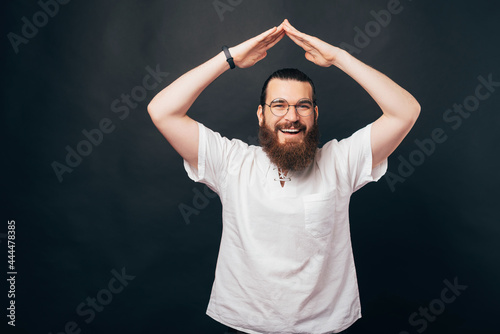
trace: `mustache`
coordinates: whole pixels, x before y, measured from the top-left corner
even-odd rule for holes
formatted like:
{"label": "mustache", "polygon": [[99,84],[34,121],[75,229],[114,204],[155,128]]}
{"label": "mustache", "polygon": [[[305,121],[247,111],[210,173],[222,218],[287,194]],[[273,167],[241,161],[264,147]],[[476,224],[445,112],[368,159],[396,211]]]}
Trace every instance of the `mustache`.
{"label": "mustache", "polygon": [[293,122],[287,121],[286,122],[281,124],[277,124],[275,127],[275,131],[281,130],[284,129],[289,129],[293,128],[302,131],[307,129],[306,125],[297,120],[298,121]]}

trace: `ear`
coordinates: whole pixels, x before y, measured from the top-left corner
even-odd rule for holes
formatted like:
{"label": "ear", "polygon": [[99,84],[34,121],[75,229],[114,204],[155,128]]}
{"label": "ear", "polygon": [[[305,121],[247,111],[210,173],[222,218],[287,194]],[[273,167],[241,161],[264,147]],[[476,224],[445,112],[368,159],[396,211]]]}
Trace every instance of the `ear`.
{"label": "ear", "polygon": [[315,116],[316,122],[319,116],[318,107],[318,106],[315,106]]}
{"label": "ear", "polygon": [[259,126],[262,126],[264,123],[263,110],[261,105],[259,105],[257,111],[257,115],[259,122]]}

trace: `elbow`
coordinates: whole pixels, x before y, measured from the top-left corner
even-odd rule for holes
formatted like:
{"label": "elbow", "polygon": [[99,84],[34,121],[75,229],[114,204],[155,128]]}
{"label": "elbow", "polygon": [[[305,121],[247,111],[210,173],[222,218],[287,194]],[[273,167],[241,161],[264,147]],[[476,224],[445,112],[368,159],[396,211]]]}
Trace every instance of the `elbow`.
{"label": "elbow", "polygon": [[147,109],[148,113],[150,116],[154,124],[155,123],[156,125],[159,116],[158,115],[158,107],[157,109],[153,101],[152,101],[148,104]]}
{"label": "elbow", "polygon": [[157,103],[151,102],[147,105],[147,110],[154,125],[158,128],[164,128],[166,123],[167,123],[174,118],[176,118],[175,114],[172,113],[171,110],[163,108],[159,105]]}
{"label": "elbow", "polygon": [[405,115],[405,119],[411,126],[415,123],[419,116],[420,115],[421,107],[418,101],[412,96],[408,94],[406,101],[406,105],[404,108],[405,111],[401,116]]}
{"label": "elbow", "polygon": [[419,117],[421,108],[419,103],[414,99],[412,99],[407,106],[403,108],[404,112],[399,113],[399,120],[404,127],[408,129],[408,131],[413,127]]}
{"label": "elbow", "polygon": [[147,109],[147,110],[150,116],[152,116],[154,114],[154,110],[155,110],[153,101],[152,101],[148,104]]}
{"label": "elbow", "polygon": [[412,104],[411,108],[410,108],[412,112],[411,111],[412,118],[411,118],[413,123],[415,123],[419,116],[420,115],[421,107],[420,105],[416,99],[414,99],[414,101]]}

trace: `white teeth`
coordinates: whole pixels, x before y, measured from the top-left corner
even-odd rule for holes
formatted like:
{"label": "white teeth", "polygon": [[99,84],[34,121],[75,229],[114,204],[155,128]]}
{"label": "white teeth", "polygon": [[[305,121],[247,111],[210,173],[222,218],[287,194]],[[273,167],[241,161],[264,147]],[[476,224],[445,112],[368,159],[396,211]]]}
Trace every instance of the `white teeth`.
{"label": "white teeth", "polygon": [[282,132],[293,133],[297,133],[300,131],[297,129],[281,129]]}

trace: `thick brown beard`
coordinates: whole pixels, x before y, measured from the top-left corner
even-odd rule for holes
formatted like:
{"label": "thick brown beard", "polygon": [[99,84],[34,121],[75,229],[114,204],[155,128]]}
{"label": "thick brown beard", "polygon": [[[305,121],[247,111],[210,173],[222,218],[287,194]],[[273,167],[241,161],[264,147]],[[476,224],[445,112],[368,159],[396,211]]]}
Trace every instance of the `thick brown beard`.
{"label": "thick brown beard", "polygon": [[[265,119],[259,130],[259,140],[262,147],[271,161],[273,163],[278,167],[285,170],[294,171],[300,171],[304,169],[313,161],[319,141],[319,131],[316,119],[311,129],[307,131],[303,141],[299,142],[286,142],[282,145],[279,141],[277,132],[280,129],[276,127],[274,131],[270,130],[266,125]],[[297,121],[293,124],[296,129],[303,127],[303,131],[305,131],[305,127]],[[289,128],[292,124],[289,124],[283,128]]]}

